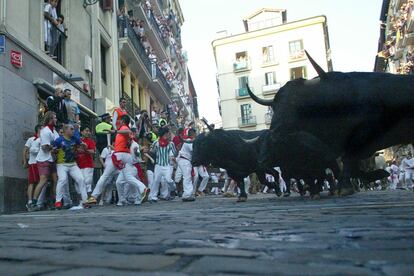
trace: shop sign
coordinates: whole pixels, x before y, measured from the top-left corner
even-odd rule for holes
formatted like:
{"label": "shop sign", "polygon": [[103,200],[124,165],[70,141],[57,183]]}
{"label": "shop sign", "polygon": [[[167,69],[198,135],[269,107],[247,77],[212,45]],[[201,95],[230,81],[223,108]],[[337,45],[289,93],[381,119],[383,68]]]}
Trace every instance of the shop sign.
{"label": "shop sign", "polygon": [[18,68],[22,68],[23,66],[22,57],[22,53],[17,51],[11,50],[10,55],[11,61],[10,61],[12,65]]}
{"label": "shop sign", "polygon": [[6,42],[5,37],[4,35],[0,35],[0,54],[4,54],[5,52],[5,46]]}

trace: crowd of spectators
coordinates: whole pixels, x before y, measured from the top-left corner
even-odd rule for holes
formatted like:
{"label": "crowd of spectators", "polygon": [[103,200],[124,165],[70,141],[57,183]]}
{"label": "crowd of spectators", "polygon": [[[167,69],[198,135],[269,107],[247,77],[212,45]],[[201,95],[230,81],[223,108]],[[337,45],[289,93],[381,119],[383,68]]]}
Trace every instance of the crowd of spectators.
{"label": "crowd of spectators", "polygon": [[[180,95],[184,94],[184,86],[182,81],[173,69],[173,66],[170,59],[162,59],[158,57],[154,48],[149,41],[144,25],[144,20],[141,18],[139,19],[128,14],[126,6],[123,6],[118,13],[121,20],[126,20],[133,29],[145,51],[152,65],[156,65],[169,85],[177,88]],[[151,1],[145,1],[145,9],[147,18],[156,24],[157,31],[161,37],[171,48],[182,67],[185,63],[185,60],[182,54],[182,48],[181,44],[177,42],[171,27],[171,22],[175,21],[171,12],[168,18],[166,18],[161,15],[156,14],[152,7]],[[156,76],[156,70],[153,70],[152,74]],[[124,33],[125,33],[125,30],[119,30]]]}

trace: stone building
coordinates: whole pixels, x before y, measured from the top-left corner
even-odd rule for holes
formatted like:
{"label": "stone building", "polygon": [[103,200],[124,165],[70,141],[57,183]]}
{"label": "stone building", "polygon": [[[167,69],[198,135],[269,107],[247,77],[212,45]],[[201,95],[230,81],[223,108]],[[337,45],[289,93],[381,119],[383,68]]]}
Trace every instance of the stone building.
{"label": "stone building", "polygon": [[325,71],[332,71],[332,62],[330,56],[330,49],[327,22],[326,16],[318,16],[292,22],[287,22],[287,11],[282,9],[261,9],[243,20],[246,32],[235,35],[229,35],[225,32],[221,32],[220,37],[212,42],[217,68],[217,79],[220,97],[220,107],[224,129],[234,129],[257,130],[268,128],[272,116],[271,109],[254,103],[247,93],[245,86],[248,83],[253,92],[260,97],[269,99],[274,97],[277,92],[287,81],[298,78],[310,79],[317,76],[304,52],[305,48]]}

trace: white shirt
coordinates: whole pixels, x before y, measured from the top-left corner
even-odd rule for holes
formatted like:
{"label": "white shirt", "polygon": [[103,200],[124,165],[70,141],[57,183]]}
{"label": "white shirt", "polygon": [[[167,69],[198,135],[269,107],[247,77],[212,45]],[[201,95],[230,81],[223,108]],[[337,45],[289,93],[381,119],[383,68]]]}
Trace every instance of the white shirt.
{"label": "white shirt", "polygon": [[193,144],[194,143],[190,143],[184,142],[181,149],[179,153],[179,157],[181,157],[190,161],[192,160]]}
{"label": "white shirt", "polygon": [[[45,3],[44,10],[42,11],[49,13],[53,19],[54,17],[55,21],[58,17],[57,18],[57,13],[56,8],[52,7],[53,6],[49,3],[47,3],[46,5]],[[45,18],[44,20],[45,36],[44,38],[46,43],[48,40],[48,32],[52,26],[52,24],[49,20]]]}
{"label": "white shirt", "polygon": [[105,164],[105,168],[107,166],[108,162],[111,162],[111,157],[113,153],[113,150],[111,148],[107,147],[105,147],[102,151],[100,157],[104,160]]}
{"label": "white shirt", "polygon": [[49,127],[45,127],[44,126],[40,132],[40,149],[36,159],[37,162],[54,162],[53,155],[52,157],[51,151],[47,151],[43,150],[41,146],[48,145],[53,145],[54,140],[58,138],[59,136],[56,130],[51,131]]}
{"label": "white shirt", "polygon": [[[134,141],[133,140],[130,147],[130,151],[132,159],[132,164],[134,164],[142,162],[140,151],[140,147],[139,144]],[[138,155],[137,157],[136,153],[136,149],[137,149]]]}
{"label": "white shirt", "polygon": [[26,141],[25,148],[26,146],[29,150],[29,159],[28,164],[30,165],[38,163],[36,161],[36,159],[37,155],[40,149],[40,139],[36,139],[35,141],[35,137],[31,137]]}

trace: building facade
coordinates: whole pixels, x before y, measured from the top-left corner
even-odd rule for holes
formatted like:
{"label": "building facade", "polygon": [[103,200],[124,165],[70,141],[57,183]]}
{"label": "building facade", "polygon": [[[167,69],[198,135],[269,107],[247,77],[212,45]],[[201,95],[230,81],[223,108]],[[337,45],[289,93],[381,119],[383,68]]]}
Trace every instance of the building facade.
{"label": "building facade", "polygon": [[247,83],[254,93],[262,98],[272,99],[279,89],[290,80],[298,78],[312,78],[318,76],[305,56],[305,48],[325,71],[332,71],[327,23],[326,16],[320,16],[287,23],[287,10],[275,9],[262,9],[243,20],[245,32],[240,34],[220,37],[212,42],[217,68],[217,80],[220,97],[220,106],[223,128],[228,129],[261,130],[269,127],[272,115],[272,110],[257,104],[249,97],[246,88]]}
{"label": "building facade", "polygon": [[[182,50],[180,29],[184,19],[178,0],[154,0],[150,1],[130,0],[59,0],[56,7],[56,15],[64,22],[56,27],[45,16],[44,11],[48,0],[0,0],[0,178],[0,213],[22,210],[25,204],[25,192],[27,181],[27,172],[22,167],[22,151],[26,139],[34,133],[34,126],[42,121],[42,116],[45,111],[45,101],[48,96],[53,95],[56,87],[68,88],[72,89],[72,99],[77,102],[80,108],[82,125],[94,126],[97,122],[97,116],[107,112],[112,113],[119,103],[120,96],[128,99],[127,109],[132,118],[138,110],[167,111],[175,127],[193,120],[198,116],[196,94],[187,66],[186,52]],[[132,19],[140,19],[144,29],[146,42],[152,48],[148,52],[132,23]],[[159,23],[165,17],[165,22]]]}
{"label": "building facade", "polygon": [[[378,53],[375,62],[374,71],[379,72],[385,72],[395,74],[414,74],[414,5],[413,1],[405,0],[384,0],[382,6],[380,17],[380,34],[378,46]],[[408,153],[414,154],[413,145],[399,146],[390,148],[384,150],[384,155],[387,161],[390,160],[400,159]]]}
{"label": "building facade", "polygon": [[128,107],[130,114],[134,114],[137,110],[155,111],[157,114],[166,110],[173,125],[178,126],[186,121],[191,120],[194,116],[189,85],[190,80],[188,74],[186,53],[182,50],[181,39],[181,27],[184,22],[184,18],[178,0],[154,0],[148,1],[126,0],[119,2],[119,17],[118,21],[119,27],[120,67],[122,96],[128,99],[130,103]]}
{"label": "building facade", "polygon": [[[56,86],[72,89],[72,99],[78,103],[81,111],[81,120],[83,125],[94,125],[97,114],[107,111],[119,100],[118,53],[117,20],[115,5],[117,1],[108,0],[96,1],[83,1],[59,0],[56,9],[57,15],[64,20],[59,29],[44,18],[45,0],[1,0],[0,5],[0,161],[0,212],[10,212],[23,208],[25,203],[25,191],[27,184],[27,172],[22,167],[22,151],[26,139],[34,133],[34,126],[41,122],[45,99],[53,94]],[[48,36],[52,32],[58,34],[52,42]]]}

